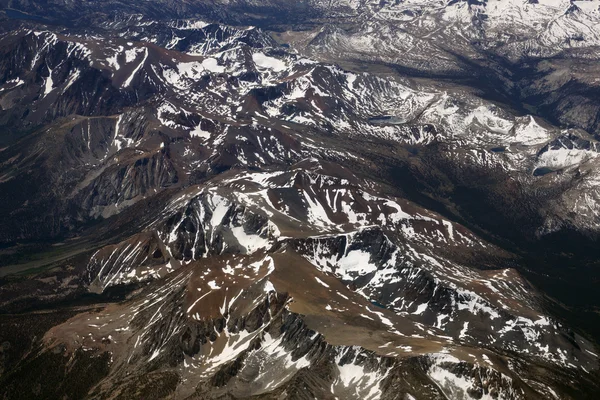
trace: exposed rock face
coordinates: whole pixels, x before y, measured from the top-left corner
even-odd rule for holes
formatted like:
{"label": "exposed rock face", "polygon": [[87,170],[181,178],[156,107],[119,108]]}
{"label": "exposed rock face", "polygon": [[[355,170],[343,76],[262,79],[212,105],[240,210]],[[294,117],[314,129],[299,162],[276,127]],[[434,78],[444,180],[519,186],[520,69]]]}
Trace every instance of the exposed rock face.
{"label": "exposed rock face", "polygon": [[0,398],[178,399],[591,399],[599,392],[597,256],[600,215],[597,74],[600,17],[596,2],[443,1],[407,2],[239,2],[227,3],[149,1],[140,4],[60,2],[37,21],[42,3],[15,1],[1,18],[0,73]]}

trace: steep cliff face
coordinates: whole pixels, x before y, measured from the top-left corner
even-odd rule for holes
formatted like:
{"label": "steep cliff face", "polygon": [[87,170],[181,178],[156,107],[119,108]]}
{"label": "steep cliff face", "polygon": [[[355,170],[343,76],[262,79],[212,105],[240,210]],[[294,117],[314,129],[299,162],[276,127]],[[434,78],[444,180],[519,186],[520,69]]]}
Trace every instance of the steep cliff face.
{"label": "steep cliff face", "polygon": [[[594,73],[591,63],[595,48],[597,11],[588,4],[498,2],[303,2],[296,4],[234,2],[220,15],[227,24],[170,18],[193,10],[214,18],[216,5],[197,2],[123,4],[87,4],[70,27],[9,19],[0,39],[0,393],[6,398],[183,399],[584,399],[598,394],[597,306],[594,249],[598,233],[598,141],[595,129]],[[71,3],[58,3],[45,22],[74,13]],[[40,10],[41,4],[11,4],[26,13]],[[238,26],[264,13],[261,28]],[[317,18],[325,10],[328,23]]]}

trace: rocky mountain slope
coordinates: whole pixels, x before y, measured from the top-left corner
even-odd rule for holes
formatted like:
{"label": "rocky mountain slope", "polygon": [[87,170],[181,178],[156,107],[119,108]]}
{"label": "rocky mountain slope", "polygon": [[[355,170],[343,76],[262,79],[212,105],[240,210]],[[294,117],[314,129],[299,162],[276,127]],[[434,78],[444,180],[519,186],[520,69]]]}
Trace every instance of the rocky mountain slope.
{"label": "rocky mountain slope", "polygon": [[600,217],[596,81],[598,4],[593,2],[452,1],[388,2],[152,2],[141,3],[88,3],[80,9],[60,0],[50,11],[42,2],[12,2],[4,4],[0,42],[0,391],[3,398],[178,399],[593,399],[600,391],[597,243]]}

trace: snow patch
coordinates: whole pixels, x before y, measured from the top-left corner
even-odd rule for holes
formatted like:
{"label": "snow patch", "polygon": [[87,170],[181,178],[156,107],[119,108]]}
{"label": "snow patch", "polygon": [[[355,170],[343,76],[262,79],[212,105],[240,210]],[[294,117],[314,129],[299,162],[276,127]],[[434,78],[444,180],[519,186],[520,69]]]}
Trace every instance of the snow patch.
{"label": "snow patch", "polygon": [[266,56],[265,54],[258,52],[252,55],[253,60],[256,65],[261,68],[273,70],[275,72],[279,72],[284,70],[288,67],[284,62],[273,57]]}

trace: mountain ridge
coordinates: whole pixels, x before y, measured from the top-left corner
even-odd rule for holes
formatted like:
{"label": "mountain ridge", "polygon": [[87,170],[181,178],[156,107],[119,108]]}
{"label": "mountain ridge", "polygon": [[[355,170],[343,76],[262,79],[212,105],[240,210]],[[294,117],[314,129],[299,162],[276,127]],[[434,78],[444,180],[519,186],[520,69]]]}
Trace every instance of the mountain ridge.
{"label": "mountain ridge", "polygon": [[[69,398],[368,398],[372,399],[591,398],[597,393],[598,360],[594,326],[593,292],[579,293],[571,285],[561,295],[553,282],[592,288],[598,282],[592,265],[564,268],[565,263],[594,263],[593,252],[577,253],[575,249],[596,243],[598,210],[596,194],[598,143],[593,124],[579,114],[576,126],[557,125],[578,112],[578,103],[564,109],[538,101],[531,103],[562,110],[553,122],[533,112],[523,113],[489,99],[463,81],[418,79],[400,68],[424,57],[435,59],[441,54],[420,48],[418,54],[389,45],[403,42],[384,29],[393,21],[427,21],[440,27],[449,17],[485,25],[494,15],[491,2],[339,3],[328,7],[337,27],[315,31],[239,26],[240,21],[172,20],[168,6],[193,7],[196,3],[167,4],[160,21],[151,18],[158,1],[141,6],[145,16],[114,18],[100,15],[116,3],[92,4],[100,13],[78,15],[88,26],[41,25],[33,21],[12,22],[0,39],[0,116],[3,126],[0,172],[2,258],[0,296],[2,326],[10,326],[2,336],[1,392],[8,398],[65,396]],[[553,71],[560,59],[544,53],[537,66],[551,64],[521,90],[536,89],[532,99],[545,93],[548,76],[579,73],[586,81],[585,63]],[[568,24],[598,16],[587,3],[560,15],[557,8],[510,2],[515,7],[552,9]],[[592,33],[560,51],[591,50],[597,45]],[[550,87],[570,102],[576,97],[560,75]],[[279,15],[281,25],[301,7],[326,8],[319,2],[299,3]],[[446,43],[465,59],[479,61],[461,41]],[[445,75],[458,64],[416,63],[420,72],[441,65]],[[244,9],[248,15],[262,8],[240,1],[227,10]],[[28,326],[31,315],[44,315],[44,329]],[[341,26],[354,17],[360,21],[349,31]],[[83,383],[69,387],[55,382],[79,379]],[[365,70],[344,68],[359,59]],[[57,7],[47,18],[69,15]],[[278,1],[267,6],[282,13]],[[33,373],[52,369],[52,377]],[[39,2],[21,9],[30,13]]]}

